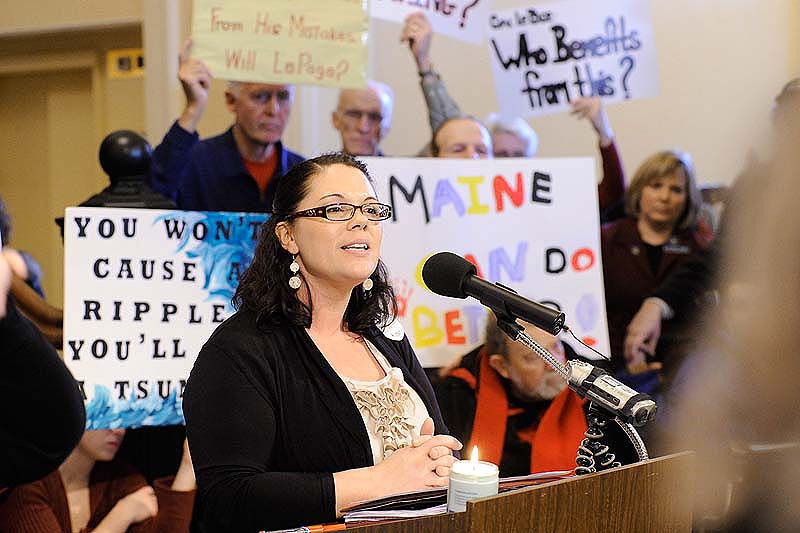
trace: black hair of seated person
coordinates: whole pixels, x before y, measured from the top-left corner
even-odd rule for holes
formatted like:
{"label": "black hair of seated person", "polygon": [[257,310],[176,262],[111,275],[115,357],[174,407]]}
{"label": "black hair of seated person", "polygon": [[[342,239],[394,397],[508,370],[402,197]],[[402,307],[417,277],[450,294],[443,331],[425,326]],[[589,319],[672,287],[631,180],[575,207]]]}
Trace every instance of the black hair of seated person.
{"label": "black hair of seated person", "polygon": [[119,130],[111,133],[102,141],[99,150],[99,160],[102,168],[109,176],[112,187],[116,185],[120,178],[130,176],[143,176],[148,172],[152,156],[152,149],[149,143],[142,136],[130,130]]}
{"label": "black hair of seated person", "polygon": [[152,484],[156,478],[174,475],[179,467],[183,450],[183,442],[186,435],[184,425],[172,425],[170,426],[148,426],[128,429],[118,453],[117,457],[132,465]]}
{"label": "black hair of seated person", "polygon": [[473,121],[490,133],[491,138],[491,133],[486,125],[479,119],[473,115],[465,114],[462,114],[454,116],[448,118],[440,124],[438,128],[434,131],[430,143],[431,155],[438,158],[440,151],[439,147],[436,142],[436,138],[445,125],[455,120],[464,120],[464,119]]}

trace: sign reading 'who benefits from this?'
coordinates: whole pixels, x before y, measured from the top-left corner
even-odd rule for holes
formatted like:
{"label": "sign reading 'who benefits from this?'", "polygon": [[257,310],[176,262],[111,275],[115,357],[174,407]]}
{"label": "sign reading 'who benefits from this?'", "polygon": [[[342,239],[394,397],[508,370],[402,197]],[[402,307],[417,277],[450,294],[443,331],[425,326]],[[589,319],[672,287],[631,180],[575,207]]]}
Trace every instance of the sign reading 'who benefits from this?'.
{"label": "sign reading 'who benefits from this?'", "polygon": [[366,82],[368,15],[366,2],[359,0],[224,0],[194,0],[192,34],[194,43],[193,54],[205,62],[215,77],[235,81],[306,84],[342,87],[363,87]]}
{"label": "sign reading 'who benefits from this?'", "polygon": [[575,97],[598,96],[610,102],[654,96],[659,93],[658,65],[648,0],[607,0],[599,1],[569,0],[492,13],[488,20],[489,51],[491,58],[497,97],[501,113],[506,116],[533,116],[566,111]]}

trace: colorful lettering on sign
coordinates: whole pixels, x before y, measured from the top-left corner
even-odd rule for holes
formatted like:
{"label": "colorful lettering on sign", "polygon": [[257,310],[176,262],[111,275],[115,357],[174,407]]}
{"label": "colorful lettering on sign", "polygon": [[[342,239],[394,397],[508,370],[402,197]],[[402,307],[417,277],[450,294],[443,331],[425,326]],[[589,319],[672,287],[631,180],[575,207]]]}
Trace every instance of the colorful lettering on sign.
{"label": "colorful lettering on sign", "polygon": [[438,327],[436,313],[431,309],[425,306],[416,306],[412,312],[412,320],[415,345],[418,348],[427,348],[441,343],[444,336],[442,330]]}
{"label": "colorful lettering on sign", "polygon": [[[499,213],[505,210],[504,195],[509,198],[513,207],[518,208],[522,207],[526,194],[522,171],[515,174],[515,187],[511,187],[503,175],[496,175],[491,184],[487,183],[485,176],[460,176],[454,179],[458,184],[467,187],[457,187],[448,179],[440,179],[436,183],[433,195],[429,204],[422,176],[417,176],[412,187],[407,188],[396,176],[389,176],[389,201],[393,209],[393,222],[399,221],[401,216],[409,216],[409,213],[399,201],[402,197],[408,205],[417,203],[422,208],[421,213],[426,223],[430,223],[432,218],[440,218],[450,211],[445,207],[452,207],[452,212],[459,217],[466,215],[488,215],[491,211],[491,206],[481,200],[486,194],[485,188],[491,187],[490,193],[494,198],[494,210]],[[528,197],[532,204],[552,204],[552,182],[550,174],[532,171]]]}
{"label": "colorful lettering on sign", "polygon": [[456,178],[459,183],[467,185],[469,189],[470,205],[467,212],[470,214],[481,215],[489,214],[489,206],[480,202],[478,187],[481,184],[485,181],[484,176],[463,176]]}
{"label": "colorful lettering on sign", "polygon": [[457,309],[450,309],[440,313],[424,305],[418,305],[411,311],[414,347],[418,349],[427,348],[439,345],[450,345],[454,346],[479,343],[483,338],[483,328],[485,323],[486,311],[481,305],[466,305]]}

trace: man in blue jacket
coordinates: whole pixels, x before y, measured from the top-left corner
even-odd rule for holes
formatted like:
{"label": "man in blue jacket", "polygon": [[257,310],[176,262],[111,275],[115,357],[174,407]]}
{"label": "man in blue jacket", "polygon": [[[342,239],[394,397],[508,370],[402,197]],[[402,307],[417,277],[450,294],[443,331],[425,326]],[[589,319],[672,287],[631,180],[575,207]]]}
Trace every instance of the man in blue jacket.
{"label": "man in blue jacket", "polygon": [[187,39],[180,57],[179,77],[186,97],[186,107],[154,152],[149,184],[154,189],[174,199],[179,208],[188,210],[270,212],[275,189],[281,176],[304,158],[284,147],[280,139],[288,121],[294,94],[294,87],[290,85],[236,82],[229,82],[225,92],[226,104],[235,117],[234,124],[223,134],[200,141],[196,127],[206,107],[211,78],[209,70],[201,60],[190,56],[192,42]]}

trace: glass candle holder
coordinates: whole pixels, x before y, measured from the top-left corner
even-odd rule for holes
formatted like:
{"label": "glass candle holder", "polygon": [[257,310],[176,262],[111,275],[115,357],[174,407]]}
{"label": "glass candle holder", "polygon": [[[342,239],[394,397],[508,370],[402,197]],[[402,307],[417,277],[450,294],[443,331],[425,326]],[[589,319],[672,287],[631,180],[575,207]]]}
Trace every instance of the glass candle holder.
{"label": "glass candle holder", "polygon": [[474,460],[459,460],[452,466],[449,478],[447,501],[447,512],[462,512],[466,510],[466,501],[498,494],[499,476],[499,468],[492,463]]}

